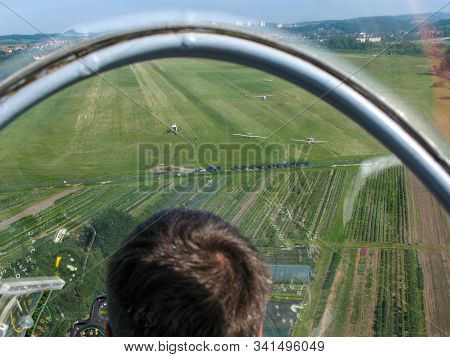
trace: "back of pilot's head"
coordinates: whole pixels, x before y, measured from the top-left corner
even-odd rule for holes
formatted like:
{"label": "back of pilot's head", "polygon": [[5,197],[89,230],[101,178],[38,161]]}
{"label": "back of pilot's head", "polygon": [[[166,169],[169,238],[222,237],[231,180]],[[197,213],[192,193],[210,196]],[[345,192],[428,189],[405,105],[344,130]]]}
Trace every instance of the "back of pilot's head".
{"label": "back of pilot's head", "polygon": [[109,315],[112,334],[116,336],[257,336],[262,325],[271,283],[268,269],[262,258],[255,248],[231,225],[210,213],[181,209],[175,209],[160,212],[152,216],[132,232],[122,246],[112,257],[108,265],[107,286]]}

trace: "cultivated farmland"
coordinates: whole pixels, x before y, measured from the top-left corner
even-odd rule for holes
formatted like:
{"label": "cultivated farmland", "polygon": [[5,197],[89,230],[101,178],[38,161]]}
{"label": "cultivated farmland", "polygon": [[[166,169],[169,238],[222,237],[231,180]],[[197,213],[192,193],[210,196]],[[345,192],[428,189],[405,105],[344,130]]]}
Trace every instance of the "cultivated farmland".
{"label": "cultivated farmland", "polygon": [[409,242],[408,231],[408,220],[406,200],[405,175],[402,167],[399,166],[387,169],[369,178],[360,193],[353,209],[352,218],[346,226],[346,233],[349,241],[402,243]]}
{"label": "cultivated farmland", "polygon": [[321,315],[321,320],[317,321],[317,333],[334,336],[350,336],[356,334],[366,336],[425,336],[425,326],[423,284],[423,273],[418,263],[417,252],[412,249],[396,249],[360,248],[343,250],[332,291],[328,296],[324,310],[328,313]]}

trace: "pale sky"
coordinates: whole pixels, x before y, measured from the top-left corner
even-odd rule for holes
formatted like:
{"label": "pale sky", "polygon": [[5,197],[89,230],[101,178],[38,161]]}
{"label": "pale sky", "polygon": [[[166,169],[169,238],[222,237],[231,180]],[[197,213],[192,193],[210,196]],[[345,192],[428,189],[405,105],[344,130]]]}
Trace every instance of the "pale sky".
{"label": "pale sky", "polygon": [[447,0],[0,0],[0,34],[24,33],[34,33],[39,32],[4,6],[8,5],[24,18],[44,32],[63,32],[68,29],[114,17],[136,13],[176,10],[204,11],[236,15],[244,19],[261,20],[275,22],[294,22],[333,19],[342,19],[367,16],[395,15],[428,12],[434,12],[446,4],[445,12],[450,12],[450,7]]}

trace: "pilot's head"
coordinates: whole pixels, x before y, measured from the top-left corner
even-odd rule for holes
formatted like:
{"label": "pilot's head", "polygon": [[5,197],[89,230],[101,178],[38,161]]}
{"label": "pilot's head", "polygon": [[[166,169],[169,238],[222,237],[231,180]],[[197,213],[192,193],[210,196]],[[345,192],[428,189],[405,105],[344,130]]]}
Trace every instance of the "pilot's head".
{"label": "pilot's head", "polygon": [[111,259],[108,266],[107,285],[110,331],[115,336],[256,336],[260,333],[271,283],[270,273],[261,256],[252,245],[233,227],[213,214],[183,209],[160,211],[135,229]]}

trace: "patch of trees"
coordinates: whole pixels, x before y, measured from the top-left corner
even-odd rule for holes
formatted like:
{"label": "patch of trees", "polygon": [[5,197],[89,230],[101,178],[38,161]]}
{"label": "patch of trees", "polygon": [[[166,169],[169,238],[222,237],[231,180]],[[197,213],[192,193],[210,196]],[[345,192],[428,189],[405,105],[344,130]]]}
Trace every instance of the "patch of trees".
{"label": "patch of trees", "polygon": [[338,266],[340,262],[341,252],[333,252],[326,276],[323,283],[322,290],[315,316],[314,326],[317,326],[325,310],[326,304],[328,297],[329,292],[333,283]]}
{"label": "patch of trees", "polygon": [[[94,247],[100,250],[104,257],[111,254],[116,250],[127,235],[136,225],[137,223],[134,217],[129,214],[122,211],[111,208],[104,211],[94,218],[91,224],[96,233],[95,238]],[[89,238],[93,236],[92,228],[86,227],[81,237],[85,236],[85,244],[89,244]]]}
{"label": "patch of trees", "polygon": [[326,47],[332,50],[365,50],[369,51],[372,50],[378,52],[383,52],[383,54],[394,55],[424,56],[425,56],[424,48],[420,44],[408,41],[404,41],[396,43],[389,43],[383,42],[379,43],[367,42],[360,42],[355,37],[349,36],[338,36],[327,39],[324,43]]}
{"label": "patch of trees", "polygon": [[425,51],[422,45],[417,43],[406,41],[402,41],[404,42],[394,43],[390,44],[388,48],[385,52],[386,54],[393,55],[398,55],[421,56],[425,56]]}
{"label": "patch of trees", "polygon": [[354,37],[348,36],[338,36],[327,39],[325,42],[325,46],[330,49],[342,49],[361,50],[365,50],[369,49],[370,45],[369,43],[363,43],[359,41]]}
{"label": "patch of trees", "polygon": [[323,284],[322,290],[324,291],[328,291],[331,287],[334,280],[335,273],[339,264],[340,260],[340,253],[337,252],[333,252],[332,258],[330,264],[326,277]]}

